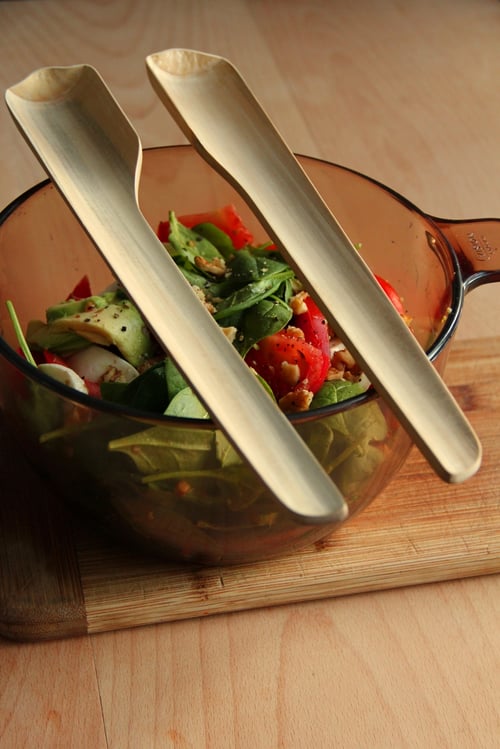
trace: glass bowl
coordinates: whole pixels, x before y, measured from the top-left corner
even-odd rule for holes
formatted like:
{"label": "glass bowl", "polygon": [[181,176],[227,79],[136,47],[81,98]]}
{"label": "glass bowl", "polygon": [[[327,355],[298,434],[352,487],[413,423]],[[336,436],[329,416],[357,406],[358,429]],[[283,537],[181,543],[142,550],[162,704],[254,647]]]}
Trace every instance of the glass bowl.
{"label": "glass bowl", "polygon": [[[336,525],[303,525],[277,502],[250,468],[233,453],[220,448],[224,441],[212,422],[161,417],[130,410],[78,393],[44,375],[17,354],[17,342],[4,303],[11,298],[24,330],[29,320],[42,318],[46,307],[64,298],[81,276],[88,274],[93,290],[102,290],[113,280],[110,271],[53,185],[48,180],[27,191],[0,214],[0,403],[3,429],[7,429],[40,472],[66,500],[91,513],[97,527],[122,538],[124,542],[172,560],[201,564],[228,564],[266,559],[295,550],[331,534]],[[457,222],[430,217],[388,188],[350,169],[308,157],[298,156],[304,168],[374,272],[390,281],[402,296],[416,337],[442,374],[467,291],[482,283],[498,280],[494,245],[500,242],[500,222],[495,219]],[[395,475],[409,453],[411,441],[384,402],[371,391],[341,404],[289,417],[347,500],[350,518],[367,506]],[[154,230],[172,209],[179,215],[206,211],[233,203],[259,242],[267,239],[260,225],[236,192],[202,160],[190,146],[174,146],[145,150],[140,190],[141,208]]]}

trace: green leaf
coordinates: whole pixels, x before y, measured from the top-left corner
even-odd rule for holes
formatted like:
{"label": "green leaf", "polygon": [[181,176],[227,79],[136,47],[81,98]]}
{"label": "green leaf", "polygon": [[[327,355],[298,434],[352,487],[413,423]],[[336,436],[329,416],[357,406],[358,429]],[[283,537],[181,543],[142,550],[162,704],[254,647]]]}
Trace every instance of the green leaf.
{"label": "green leaf", "polygon": [[315,395],[311,404],[311,408],[319,408],[341,402],[364,392],[365,388],[359,383],[342,380],[326,381]]}
{"label": "green leaf", "polygon": [[217,460],[222,468],[226,468],[235,466],[239,466],[242,464],[242,460],[240,456],[222,431],[217,430],[215,434],[215,448]]}
{"label": "green leaf", "polygon": [[168,395],[169,400],[172,400],[177,394],[188,386],[187,382],[172,359],[169,356],[165,361],[165,371]]}
{"label": "green leaf", "polygon": [[276,295],[280,297],[285,303],[289,304],[291,298],[295,292],[293,286],[293,278],[288,278],[282,283],[277,291]]}
{"label": "green leaf", "polygon": [[161,362],[145,371],[129,383],[105,382],[101,383],[101,393],[103,398],[118,404],[154,413],[162,413],[167,406],[169,398],[165,368],[165,362]]}
{"label": "green leaf", "polygon": [[276,396],[274,394],[271,388],[265,379],[254,370],[252,368],[252,371],[254,375],[268,394],[274,403],[277,404]]}
{"label": "green leaf", "polygon": [[194,270],[190,264],[186,267],[180,264],[178,264],[179,269],[191,286],[196,286],[204,290],[206,290],[210,288],[212,284],[212,280],[198,271],[199,270]]}
{"label": "green leaf", "polygon": [[144,474],[177,472],[181,471],[194,472],[219,467],[214,444],[215,439],[213,430],[205,430],[182,427],[158,426],[109,442],[109,449],[127,454],[140,472]]}
{"label": "green leaf", "polygon": [[280,331],[285,327],[293,316],[293,312],[290,306],[277,297],[273,296],[261,301],[249,308],[242,317],[240,324],[238,326],[238,334],[235,344],[238,351],[243,358],[253,345],[267,336]]}
{"label": "green leaf", "polygon": [[253,281],[257,281],[261,276],[257,260],[248,249],[242,249],[235,253],[234,257],[228,265],[231,281],[237,286],[241,286]]}
{"label": "green leaf", "polygon": [[259,276],[263,277],[285,273],[289,272],[293,272],[288,264],[282,260],[272,256],[272,253],[269,252],[263,255],[254,255],[258,268]]}
{"label": "green leaf", "polygon": [[19,346],[27,361],[35,367],[36,363],[32,355],[24,335],[12,301],[8,300],[6,302],[7,310],[12,323]]}
{"label": "green leaf", "polygon": [[247,309],[276,292],[280,285],[282,280],[280,277],[271,277],[262,279],[248,284],[232,293],[218,305],[216,312],[214,314],[215,320],[221,320],[237,312]]}
{"label": "green leaf", "polygon": [[194,232],[201,235],[220,251],[224,258],[228,259],[234,254],[235,250],[234,246],[228,234],[211,223],[200,223],[192,228]]}
{"label": "green leaf", "polygon": [[[226,300],[223,304],[232,304],[235,293],[240,297],[244,294],[251,294],[260,292],[261,287],[255,287],[250,284],[257,284],[261,281],[279,281],[288,285],[294,274],[293,270],[274,253],[275,259],[268,250],[262,256],[254,247],[248,247],[234,252],[233,257],[227,262],[227,270],[225,278],[209,290],[212,296]],[[273,293],[277,293],[281,287],[273,283]],[[284,298],[285,286],[279,294]],[[224,305],[219,304],[219,309]]]}
{"label": "green leaf", "polygon": [[195,257],[201,257],[207,260],[211,260],[215,258],[224,258],[219,251],[210,241],[206,239],[200,234],[183,226],[176,218],[174,213],[170,211],[169,216],[170,229],[169,242],[173,251],[173,256],[177,261],[181,259],[188,262],[195,267]]}
{"label": "green leaf", "polygon": [[175,395],[168,405],[165,411],[165,415],[174,417],[187,418],[208,419],[210,416],[207,410],[190,387],[185,387]]}

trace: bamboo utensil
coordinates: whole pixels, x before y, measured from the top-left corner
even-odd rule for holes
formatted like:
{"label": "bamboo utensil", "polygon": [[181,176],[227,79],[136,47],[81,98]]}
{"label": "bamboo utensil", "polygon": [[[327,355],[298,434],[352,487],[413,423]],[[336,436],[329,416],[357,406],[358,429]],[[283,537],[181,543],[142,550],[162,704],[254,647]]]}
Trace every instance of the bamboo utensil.
{"label": "bamboo utensil", "polygon": [[333,326],[437,473],[448,482],[461,482],[476,472],[481,462],[481,446],[475,434],[447,388],[404,323],[380,289],[372,274],[235,68],[224,58],[187,49],[172,49],[147,56],[146,63],[152,85],[170,113],[199,153],[240,192],[324,310]]}
{"label": "bamboo utensil", "polygon": [[213,319],[204,308],[140,212],[137,196],[142,154],[139,137],[95,69],[86,64],[67,67],[51,67],[36,71],[6,92],[6,102],[17,125],[45,169],[107,262],[128,291],[152,328],[192,385],[216,421],[278,499],[295,515],[308,522],[342,521],[347,514],[347,505],[339,492],[285,416],[271,402],[267,394]]}

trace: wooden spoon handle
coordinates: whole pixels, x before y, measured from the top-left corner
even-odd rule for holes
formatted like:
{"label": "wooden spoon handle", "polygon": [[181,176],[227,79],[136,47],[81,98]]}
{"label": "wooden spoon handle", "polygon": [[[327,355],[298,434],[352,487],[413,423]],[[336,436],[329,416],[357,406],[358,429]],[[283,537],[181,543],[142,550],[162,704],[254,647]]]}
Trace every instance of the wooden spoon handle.
{"label": "wooden spoon handle", "polygon": [[379,287],[374,277],[235,68],[224,58],[191,50],[171,49],[148,56],[146,62],[152,85],[167,108],[199,153],[241,193],[322,307],[332,325],[438,474],[447,481],[460,482],[475,473],[481,462],[481,445],[464,415],[416,340]]}

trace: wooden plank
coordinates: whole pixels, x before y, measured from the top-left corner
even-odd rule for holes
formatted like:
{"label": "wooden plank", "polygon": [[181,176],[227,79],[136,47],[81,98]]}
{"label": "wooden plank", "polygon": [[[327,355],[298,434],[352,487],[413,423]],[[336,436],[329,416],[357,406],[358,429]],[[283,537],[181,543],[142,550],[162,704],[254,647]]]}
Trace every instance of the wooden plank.
{"label": "wooden plank", "polygon": [[[275,560],[231,567],[198,568],[169,564],[134,553],[105,537],[67,510],[61,512],[47,488],[41,493],[35,489],[36,476],[29,477],[29,467],[19,467],[20,458],[5,444],[1,464],[7,468],[15,503],[6,501],[5,488],[0,511],[0,634],[21,639],[33,639],[99,632],[220,613],[500,572],[500,468],[498,438],[500,410],[500,340],[495,338],[456,343],[447,368],[447,381],[478,432],[484,447],[483,465],[478,475],[464,484],[451,487],[438,480],[415,449],[398,476],[367,510],[328,538],[294,554]],[[15,477],[23,475],[22,493]]]}

